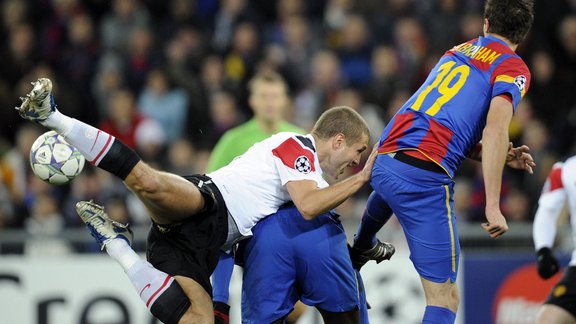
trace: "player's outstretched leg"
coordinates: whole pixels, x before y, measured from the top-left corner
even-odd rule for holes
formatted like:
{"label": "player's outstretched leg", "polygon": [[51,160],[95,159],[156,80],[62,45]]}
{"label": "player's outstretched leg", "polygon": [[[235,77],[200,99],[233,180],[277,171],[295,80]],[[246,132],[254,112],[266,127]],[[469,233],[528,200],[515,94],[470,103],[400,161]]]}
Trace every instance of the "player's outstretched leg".
{"label": "player's outstretched leg", "polygon": [[109,134],[87,124],[64,115],[58,111],[57,106],[51,93],[53,85],[49,79],[42,78],[33,83],[33,88],[22,100],[21,106],[16,108],[22,118],[36,122],[55,131],[64,137],[69,143],[77,148],[84,156],[91,163],[119,177],[140,198],[150,211],[154,221],[160,224],[168,224],[179,221],[201,210],[204,206],[204,200],[202,195],[196,187],[181,177],[158,171],[153,169],[141,161],[140,157],[130,148]]}
{"label": "player's outstretched leg", "polygon": [[203,302],[198,300],[191,300],[177,279],[156,269],[149,263],[138,256],[131,247],[132,233],[128,227],[110,219],[102,207],[92,202],[82,201],[77,203],[76,208],[78,214],[85,223],[91,234],[106,252],[121,265],[140,297],[152,314],[163,322],[172,324],[194,322],[213,322],[211,306],[205,309],[197,309]]}
{"label": "player's outstretched leg", "polygon": [[115,142],[122,144],[112,136],[98,129],[77,120],[69,117],[59,112],[52,93],[52,84],[50,80],[46,78],[40,78],[36,82],[32,82],[33,88],[26,96],[21,98],[22,102],[21,106],[16,108],[22,118],[38,123],[48,128],[52,129],[64,137],[71,144],[81,151],[85,158],[93,164],[113,173],[123,179],[125,178],[140,159],[132,152],[122,152],[127,154],[126,159],[119,161],[121,165],[114,167],[107,167],[106,163],[102,164],[106,156],[114,147]]}

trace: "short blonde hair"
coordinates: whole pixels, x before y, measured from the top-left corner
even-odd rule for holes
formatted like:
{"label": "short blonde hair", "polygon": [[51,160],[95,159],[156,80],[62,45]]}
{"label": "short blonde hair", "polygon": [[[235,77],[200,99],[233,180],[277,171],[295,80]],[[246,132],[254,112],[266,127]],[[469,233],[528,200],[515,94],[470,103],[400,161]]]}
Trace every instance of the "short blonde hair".
{"label": "short blonde hair", "polygon": [[277,84],[281,84],[284,88],[285,92],[288,93],[288,86],[284,78],[279,74],[275,72],[260,72],[252,77],[248,83],[248,88],[251,94],[254,92],[255,84],[259,82]]}
{"label": "short blonde hair", "polygon": [[359,113],[350,107],[344,106],[337,106],[326,110],[318,119],[312,130],[312,134],[321,139],[326,140],[340,133],[341,133],[345,136],[347,145],[349,145],[360,142],[363,138],[368,137],[370,133],[367,123]]}

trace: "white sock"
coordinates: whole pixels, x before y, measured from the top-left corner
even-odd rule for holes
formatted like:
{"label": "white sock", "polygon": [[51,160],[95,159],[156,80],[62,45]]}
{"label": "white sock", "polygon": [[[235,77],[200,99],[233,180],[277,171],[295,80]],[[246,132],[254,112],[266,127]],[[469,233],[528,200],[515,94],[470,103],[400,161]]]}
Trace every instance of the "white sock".
{"label": "white sock", "polygon": [[160,297],[165,290],[168,289],[174,280],[173,277],[155,268],[148,262],[143,260],[139,260],[126,272],[131,282],[136,289],[140,297],[146,305],[149,310],[159,296]]}
{"label": "white sock", "polygon": [[128,244],[124,239],[116,238],[107,243],[105,247],[108,254],[120,264],[128,276],[132,284],[135,288],[141,298],[149,309],[154,302],[170,285],[174,281],[173,277],[163,272],[156,269],[148,262],[140,258]]}
{"label": "white sock", "polygon": [[49,116],[45,121],[41,122],[42,125],[51,129],[55,131],[63,136],[67,136],[72,128],[75,119],[74,119],[63,114],[57,110],[52,113]]}
{"label": "white sock", "polygon": [[142,259],[138,256],[125,240],[120,238],[115,238],[105,245],[107,253],[121,265],[125,272],[127,271],[135,264]]}
{"label": "white sock", "polygon": [[87,160],[97,166],[110,148],[115,138],[109,134],[85,123],[62,114],[56,110],[41,124],[54,130],[65,138],[67,142],[77,148],[84,156]]}

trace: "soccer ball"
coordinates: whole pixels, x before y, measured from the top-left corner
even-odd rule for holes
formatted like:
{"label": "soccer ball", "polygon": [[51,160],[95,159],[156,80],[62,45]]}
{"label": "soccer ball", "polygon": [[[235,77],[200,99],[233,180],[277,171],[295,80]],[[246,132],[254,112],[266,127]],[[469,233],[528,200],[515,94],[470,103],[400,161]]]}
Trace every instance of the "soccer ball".
{"label": "soccer ball", "polygon": [[60,185],[68,183],[76,177],[82,170],[84,166],[85,160],[84,156],[74,147],[67,143],[62,136],[58,135],[55,131],[48,131],[37,138],[31,147],[30,156],[30,164],[34,174],[43,180],[51,184]]}

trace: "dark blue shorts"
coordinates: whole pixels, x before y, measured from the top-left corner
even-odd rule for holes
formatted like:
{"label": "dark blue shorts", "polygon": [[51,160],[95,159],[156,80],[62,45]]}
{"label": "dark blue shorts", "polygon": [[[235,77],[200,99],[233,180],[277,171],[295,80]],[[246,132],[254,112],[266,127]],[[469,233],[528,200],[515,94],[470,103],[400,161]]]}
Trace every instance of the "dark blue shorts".
{"label": "dark blue shorts", "polygon": [[411,254],[410,258],[420,276],[430,281],[441,283],[449,280],[455,283],[457,274],[460,251],[456,222],[453,210],[454,201],[453,196],[454,181],[447,175],[420,169],[392,158],[387,155],[379,155],[373,168],[371,184],[380,199],[375,199],[373,203],[381,206],[386,205],[392,210],[397,217],[404,231]]}
{"label": "dark blue shorts", "polygon": [[244,268],[242,296],[242,323],[270,323],[282,318],[290,313],[295,303],[299,300],[308,305],[332,312],[345,312],[353,310],[359,306],[358,288],[355,274],[349,256],[344,229],[334,213],[326,213],[310,221],[304,220],[294,206],[288,206],[261,221],[252,229],[253,237],[245,243]]}

